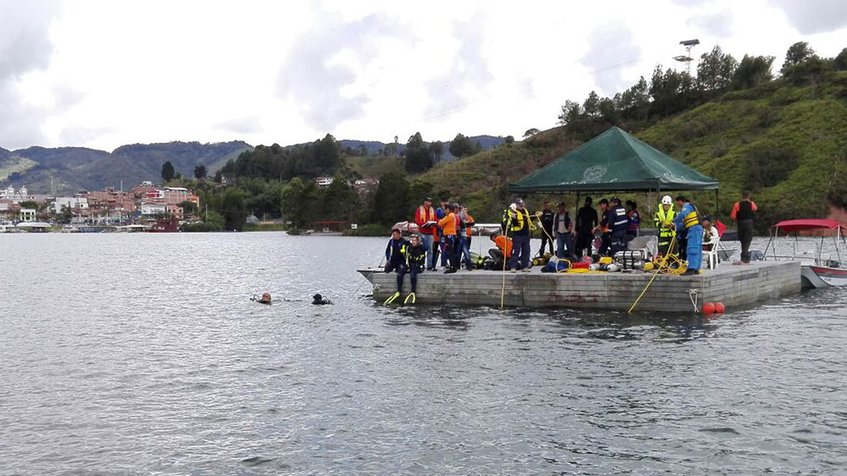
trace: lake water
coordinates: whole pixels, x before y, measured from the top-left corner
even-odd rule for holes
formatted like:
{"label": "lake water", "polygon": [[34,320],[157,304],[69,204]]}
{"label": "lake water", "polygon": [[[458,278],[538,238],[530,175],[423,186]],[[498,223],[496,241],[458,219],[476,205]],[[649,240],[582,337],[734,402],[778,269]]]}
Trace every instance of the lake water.
{"label": "lake water", "polygon": [[[690,315],[629,317],[615,313],[448,307],[385,308],[366,296],[370,289],[354,268],[378,263],[386,242],[383,238],[291,237],[279,233],[201,234],[0,235],[0,474],[105,473],[256,474],[384,474],[675,473],[679,474],[838,473],[847,469],[847,289],[815,291],[704,321]],[[276,299],[270,307],[251,302],[251,295],[267,291]],[[312,306],[309,301],[316,291],[331,298],[334,306]]]}

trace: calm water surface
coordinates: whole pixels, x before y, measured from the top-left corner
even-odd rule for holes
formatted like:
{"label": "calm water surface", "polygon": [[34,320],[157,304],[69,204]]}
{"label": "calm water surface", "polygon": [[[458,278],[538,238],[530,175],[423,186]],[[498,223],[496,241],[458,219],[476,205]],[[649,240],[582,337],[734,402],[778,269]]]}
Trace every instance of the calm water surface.
{"label": "calm water surface", "polygon": [[[105,473],[256,474],[418,474],[635,473],[744,474],[764,472],[833,474],[847,469],[847,308],[847,290],[816,291],[705,321],[686,315],[628,317],[615,313],[446,307],[386,308],[373,302],[355,267],[377,263],[386,243],[383,239],[287,236],[275,233],[203,234],[0,235],[0,474]],[[248,298],[267,290],[277,299],[271,307],[253,303]],[[308,302],[316,291],[328,296],[336,305],[316,307]]]}

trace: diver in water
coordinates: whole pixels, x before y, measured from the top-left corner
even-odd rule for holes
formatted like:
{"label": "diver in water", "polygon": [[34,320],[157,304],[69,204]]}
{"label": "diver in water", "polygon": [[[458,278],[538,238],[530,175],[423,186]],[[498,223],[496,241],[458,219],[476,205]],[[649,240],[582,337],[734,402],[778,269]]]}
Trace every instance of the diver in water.
{"label": "diver in water", "polygon": [[312,304],[315,305],[325,305],[332,304],[332,302],[328,299],[324,297],[320,294],[314,294]]}
{"label": "diver in water", "polygon": [[260,298],[256,295],[250,298],[252,299],[250,300],[255,301],[262,304],[271,304],[272,301],[271,296],[268,292],[264,292]]}

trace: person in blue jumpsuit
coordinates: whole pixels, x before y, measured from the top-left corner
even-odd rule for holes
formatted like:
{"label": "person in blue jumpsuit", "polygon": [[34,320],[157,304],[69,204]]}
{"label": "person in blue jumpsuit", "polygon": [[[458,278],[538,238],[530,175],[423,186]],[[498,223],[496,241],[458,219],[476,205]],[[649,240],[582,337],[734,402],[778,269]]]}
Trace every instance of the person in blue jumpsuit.
{"label": "person in blue jumpsuit", "polygon": [[686,246],[687,268],[685,275],[691,275],[698,274],[701,266],[702,258],[702,242],[703,232],[698,211],[696,207],[685,197],[681,195],[676,197],[676,202],[681,208],[680,212],[676,215],[673,221],[678,234],[682,229],[687,237]]}
{"label": "person in blue jumpsuit", "polygon": [[609,255],[612,256],[617,252],[626,250],[626,234],[629,222],[626,210],[621,204],[621,200],[617,197],[610,198],[610,228],[611,232],[610,241],[610,250]]}

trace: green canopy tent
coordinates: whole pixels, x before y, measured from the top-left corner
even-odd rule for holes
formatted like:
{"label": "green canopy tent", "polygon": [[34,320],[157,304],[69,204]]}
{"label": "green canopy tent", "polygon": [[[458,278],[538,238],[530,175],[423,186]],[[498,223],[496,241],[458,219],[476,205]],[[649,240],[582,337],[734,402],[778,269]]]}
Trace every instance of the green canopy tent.
{"label": "green canopy tent", "polygon": [[580,192],[655,192],[660,195],[664,192],[690,190],[715,190],[715,214],[719,206],[719,182],[677,161],[617,127],[613,127],[533,173],[510,185],[509,190],[515,193],[561,193],[576,192],[578,208]]}
{"label": "green canopy tent", "polygon": [[509,191],[519,193],[552,192],[656,191],[703,190],[718,190],[718,181],[702,174],[661,152],[617,127],[612,127],[603,133],[533,173],[510,185]]}

